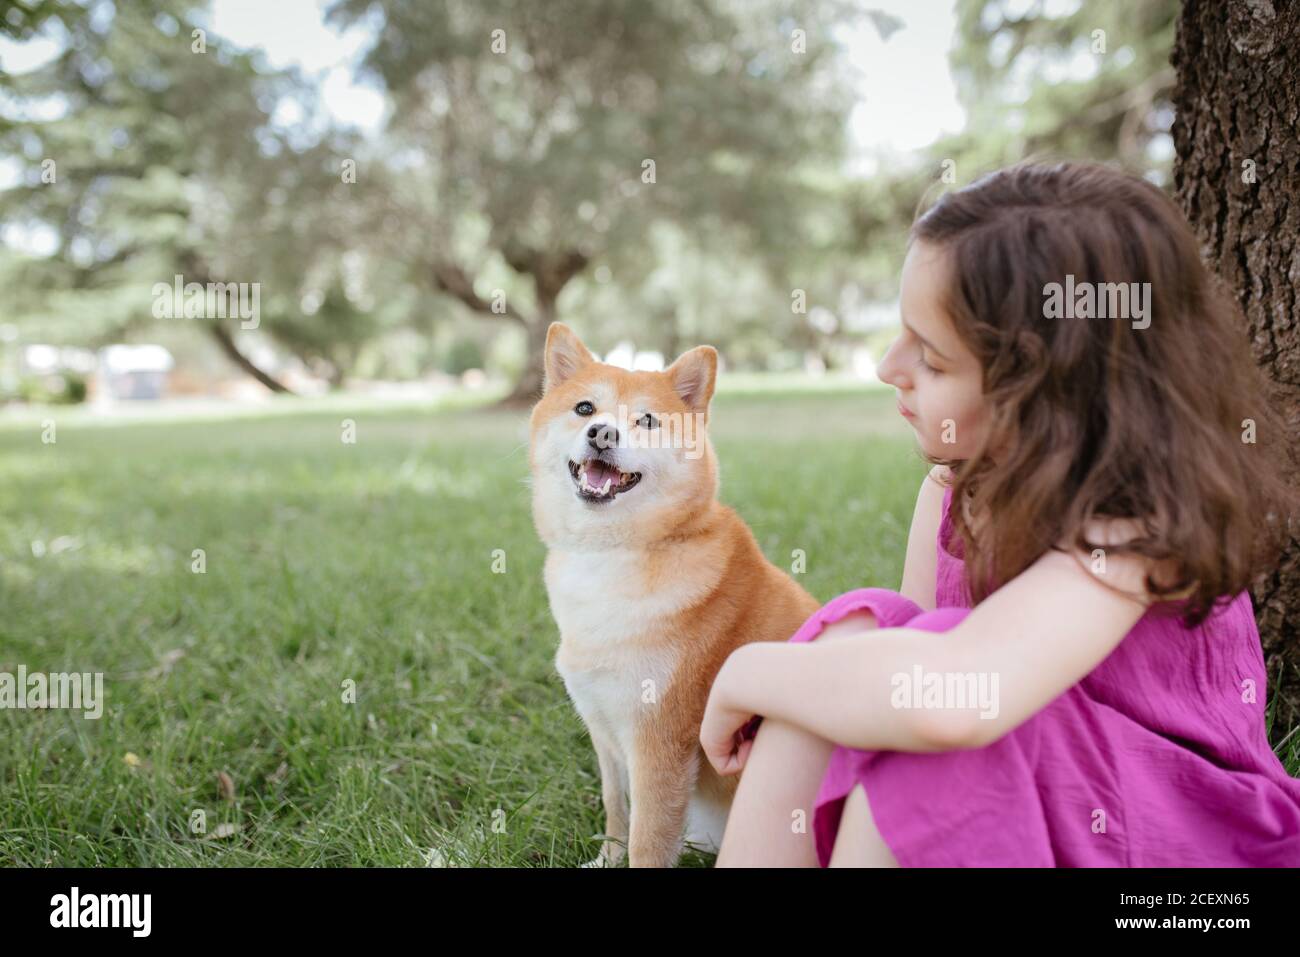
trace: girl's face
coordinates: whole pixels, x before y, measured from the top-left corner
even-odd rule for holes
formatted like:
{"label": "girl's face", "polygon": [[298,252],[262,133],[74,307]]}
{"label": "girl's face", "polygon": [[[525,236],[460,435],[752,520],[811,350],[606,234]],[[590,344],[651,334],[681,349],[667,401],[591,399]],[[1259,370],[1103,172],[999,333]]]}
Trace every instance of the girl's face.
{"label": "girl's face", "polygon": [[903,331],[888,350],[877,371],[878,378],[896,388],[900,414],[912,425],[923,452],[935,458],[957,460],[969,458],[982,442],[987,424],[980,363],[958,336],[943,307],[940,296],[949,286],[949,260],[941,248],[915,241],[907,254],[901,275],[900,310]]}

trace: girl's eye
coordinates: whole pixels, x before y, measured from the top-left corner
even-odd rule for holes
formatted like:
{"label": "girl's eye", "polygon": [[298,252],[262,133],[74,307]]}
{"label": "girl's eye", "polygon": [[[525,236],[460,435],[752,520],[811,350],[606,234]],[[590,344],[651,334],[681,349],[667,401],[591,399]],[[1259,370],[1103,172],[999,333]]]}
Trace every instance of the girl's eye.
{"label": "girl's eye", "polygon": [[594,412],[594,405],[589,401],[583,400],[576,405],[574,409],[575,413],[581,416],[591,416]]}
{"label": "girl's eye", "polygon": [[658,427],[658,421],[651,413],[646,413],[637,420],[638,424],[644,428],[653,429]]}
{"label": "girl's eye", "polygon": [[922,353],[918,358],[916,365],[931,373],[936,373],[940,371],[926,361]]}

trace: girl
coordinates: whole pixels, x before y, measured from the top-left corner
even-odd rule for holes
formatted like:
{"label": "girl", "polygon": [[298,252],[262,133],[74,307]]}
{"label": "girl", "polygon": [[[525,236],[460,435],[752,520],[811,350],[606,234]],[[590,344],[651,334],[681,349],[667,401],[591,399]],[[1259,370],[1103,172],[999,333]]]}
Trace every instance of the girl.
{"label": "girl", "polygon": [[1281,476],[1285,442],[1246,346],[1244,321],[1201,264],[1196,241],[1178,209],[1153,185],[1097,165],[1064,164],[1008,168],[944,197],[915,223],[900,283],[902,332],[879,367],[933,469],[922,483],[910,531],[901,594],[873,587],[843,594],[822,608],[786,643],[745,644],[727,659],[713,686],[701,728],[701,746],[720,774],[744,769],[717,862],[727,865],[1022,866],[1300,866],[1300,780],[1290,778],[1269,746],[1264,726],[1266,673],[1248,592],[1253,575],[1273,563],[1297,503]]}

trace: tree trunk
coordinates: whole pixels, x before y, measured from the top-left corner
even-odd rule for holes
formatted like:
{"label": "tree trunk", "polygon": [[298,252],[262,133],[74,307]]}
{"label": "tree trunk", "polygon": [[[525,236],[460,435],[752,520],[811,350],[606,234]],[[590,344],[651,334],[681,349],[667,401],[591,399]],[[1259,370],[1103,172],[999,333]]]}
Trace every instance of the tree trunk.
{"label": "tree trunk", "polygon": [[531,275],[534,283],[537,304],[535,313],[529,317],[507,303],[504,313],[500,313],[477,293],[471,277],[455,263],[437,259],[432,265],[432,276],[438,289],[458,299],[480,316],[496,318],[504,315],[520,323],[526,334],[525,367],[517,383],[500,404],[509,407],[531,406],[541,397],[544,381],[544,347],[549,326],[556,316],[556,302],[565,285],[587,265],[586,254],[574,250],[562,251],[554,255],[540,254],[519,245],[507,245],[501,252],[516,273]]}
{"label": "tree trunk", "polygon": [[554,316],[554,303],[539,303],[537,317],[523,323],[526,336],[526,356],[525,367],[511,392],[502,400],[501,405],[511,407],[531,406],[541,397],[544,380],[544,349],[548,328]]}
{"label": "tree trunk", "polygon": [[222,350],[239,368],[274,392],[284,394],[293,394],[287,387],[258,367],[240,351],[229,332],[221,323],[215,321],[205,324]]}
{"label": "tree trunk", "polygon": [[[1182,8],[1172,60],[1177,72],[1173,134],[1177,156],[1174,171],[1175,196],[1195,228],[1208,264],[1234,289],[1246,319],[1255,359],[1279,388],[1282,416],[1293,444],[1300,435],[1300,161],[1300,0],[1188,0]],[[1279,567],[1255,583],[1252,592],[1271,683],[1282,682],[1272,737],[1275,743],[1300,721],[1300,543],[1293,539]]]}

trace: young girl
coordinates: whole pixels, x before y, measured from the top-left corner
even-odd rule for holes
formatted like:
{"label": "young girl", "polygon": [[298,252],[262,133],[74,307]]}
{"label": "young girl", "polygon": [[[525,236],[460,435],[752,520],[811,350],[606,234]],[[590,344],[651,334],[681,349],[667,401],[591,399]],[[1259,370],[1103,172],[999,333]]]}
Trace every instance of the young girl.
{"label": "young girl", "polygon": [[1246,346],[1246,327],[1235,307],[1202,266],[1196,241],[1180,212],[1155,186],[1102,166],[1067,164],[1009,168],[945,196],[915,223],[900,285],[901,334],[879,367],[933,469],[922,483],[910,531],[901,593],[871,587],[843,594],[822,608],[786,643],[747,644],[731,655],[715,679],[700,732],[704,753],[721,774],[744,769],[718,858],[718,865],[1033,866],[1300,866],[1300,780],[1289,778],[1265,737],[1266,672],[1247,587],[1274,558],[1298,503],[1280,476],[1285,442]]}

